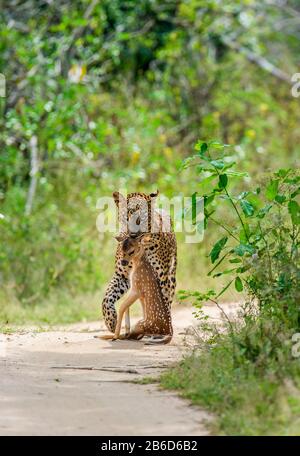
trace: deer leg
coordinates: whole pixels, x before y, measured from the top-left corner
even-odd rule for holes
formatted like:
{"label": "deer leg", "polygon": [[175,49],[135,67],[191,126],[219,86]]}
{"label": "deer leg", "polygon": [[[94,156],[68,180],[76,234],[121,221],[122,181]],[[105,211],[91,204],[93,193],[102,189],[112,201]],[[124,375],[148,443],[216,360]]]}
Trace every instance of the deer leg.
{"label": "deer leg", "polygon": [[123,316],[126,311],[130,309],[128,308],[135,302],[138,297],[135,293],[130,293],[122,303],[121,303],[118,315],[117,323],[116,328],[113,339],[118,339],[120,335],[121,328]]}
{"label": "deer leg", "polygon": [[125,337],[128,337],[130,333],[130,314],[129,307],[128,307],[125,313]]}
{"label": "deer leg", "polygon": [[130,334],[130,337],[128,338],[132,339],[139,340],[144,337],[145,331],[144,325],[144,321],[143,319],[139,321],[138,321]]}

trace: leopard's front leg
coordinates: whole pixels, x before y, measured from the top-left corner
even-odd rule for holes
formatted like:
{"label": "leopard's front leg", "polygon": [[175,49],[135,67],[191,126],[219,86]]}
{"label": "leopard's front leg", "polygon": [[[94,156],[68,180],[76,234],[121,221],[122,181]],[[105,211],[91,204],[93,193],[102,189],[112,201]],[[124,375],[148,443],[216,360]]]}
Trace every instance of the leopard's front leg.
{"label": "leopard's front leg", "polygon": [[115,272],[109,284],[104,297],[102,304],[102,309],[105,323],[107,328],[113,333],[115,332],[117,321],[117,314],[115,304],[128,290],[130,284],[128,279],[123,273]]}

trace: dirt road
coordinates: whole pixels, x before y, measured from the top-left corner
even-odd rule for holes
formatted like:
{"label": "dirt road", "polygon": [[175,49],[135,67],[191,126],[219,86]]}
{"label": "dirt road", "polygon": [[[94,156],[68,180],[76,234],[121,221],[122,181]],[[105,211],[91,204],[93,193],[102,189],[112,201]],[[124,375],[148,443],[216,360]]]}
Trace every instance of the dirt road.
{"label": "dirt road", "polygon": [[134,383],[132,381],[155,375],[181,357],[187,348],[184,342],[184,333],[187,327],[195,324],[191,309],[184,308],[174,312],[175,336],[170,345],[154,347],[144,345],[142,341],[103,341],[93,336],[106,333],[103,323],[78,324],[46,332],[27,331],[23,334],[1,335],[0,347],[0,435],[177,435],[204,435],[208,433],[206,423],[209,418],[207,412],[191,406],[185,401],[170,392],[160,390],[157,385],[145,385]]}

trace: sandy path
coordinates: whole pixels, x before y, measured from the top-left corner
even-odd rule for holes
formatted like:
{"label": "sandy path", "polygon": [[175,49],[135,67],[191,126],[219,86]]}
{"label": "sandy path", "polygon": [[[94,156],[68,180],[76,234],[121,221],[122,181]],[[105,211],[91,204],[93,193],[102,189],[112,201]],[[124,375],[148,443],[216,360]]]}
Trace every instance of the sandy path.
{"label": "sandy path", "polygon": [[96,339],[94,335],[106,332],[103,323],[80,324],[72,325],[49,332],[37,332],[31,331],[24,334],[1,335],[0,348],[0,435],[173,435],[206,435],[208,431],[206,425],[209,415],[204,411],[192,406],[172,393],[160,390],[156,385],[143,385],[131,382],[134,380],[156,375],[165,367],[181,357],[186,348],[183,333],[187,327],[195,324],[191,309],[183,308],[174,312],[175,337],[170,345],[157,347],[146,346],[140,341],[119,341],[113,342]]}

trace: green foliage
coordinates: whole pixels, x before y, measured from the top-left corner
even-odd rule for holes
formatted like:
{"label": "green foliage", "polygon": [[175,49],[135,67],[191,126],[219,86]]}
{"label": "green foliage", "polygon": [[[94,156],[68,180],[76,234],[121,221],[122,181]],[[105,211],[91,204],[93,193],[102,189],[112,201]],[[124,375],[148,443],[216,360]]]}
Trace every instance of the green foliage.
{"label": "green foliage", "polygon": [[213,413],[214,419],[208,424],[213,435],[236,435],[243,436],[280,435],[290,436],[299,434],[299,412],[300,408],[299,381],[300,368],[299,360],[290,360],[288,353],[288,347],[281,346],[280,366],[283,370],[282,375],[289,378],[283,382],[281,377],[277,377],[278,367],[277,362],[271,359],[266,370],[262,373],[257,365],[246,361],[237,366],[233,363],[231,352],[231,341],[224,335],[217,345],[198,351],[187,357],[176,366],[162,375],[161,383],[164,388],[176,390],[185,398],[189,399],[193,403],[209,409]]}
{"label": "green foliage", "polygon": [[238,292],[242,292],[243,290],[243,283],[240,277],[238,275],[235,279],[235,287]]}
{"label": "green foliage", "polygon": [[[28,309],[38,303],[42,306],[61,289],[76,294],[93,292],[103,287],[110,275],[96,252],[105,251],[104,262],[111,262],[106,240],[99,241],[95,227],[97,198],[124,186],[133,191],[158,189],[168,195],[189,192],[194,163],[201,154],[205,157],[207,143],[200,143],[194,158],[185,161],[186,175],[177,173],[189,147],[199,135],[221,138],[221,142],[211,142],[210,147],[222,152],[224,143],[238,144],[232,152],[243,164],[238,172],[223,157],[195,166],[202,173],[201,188],[206,189],[213,183],[216,191],[205,197],[206,223],[213,218],[214,203],[227,189],[232,178],[244,178],[246,171],[264,170],[278,166],[292,166],[299,153],[299,101],[290,95],[290,84],[270,73],[260,62],[264,59],[273,67],[289,74],[298,71],[298,30],[293,18],[293,1],[290,9],[255,0],[234,2],[177,1],[65,0],[58,2],[26,1],[2,1],[0,15],[0,71],[6,78],[7,96],[0,99],[0,186],[1,286],[5,292],[1,301],[2,306],[9,300],[17,299],[22,307]],[[182,283],[196,280],[199,271],[207,267],[203,245],[194,252],[184,250],[179,264],[186,263],[190,269],[182,268],[179,279]],[[37,142],[38,170],[36,177],[36,189],[30,210],[26,209],[32,177],[32,143]],[[256,195],[249,194],[236,203],[251,222]],[[242,230],[236,256],[245,257],[251,248]],[[291,216],[296,221],[299,213],[295,202],[287,202]],[[262,220],[273,205],[260,208],[257,214]],[[276,195],[278,205],[284,202],[282,193]],[[278,24],[288,23],[290,27],[274,27]]]}
{"label": "green foliage", "polygon": [[[161,377],[162,385],[168,388],[177,389],[194,403],[204,405],[217,414],[213,424],[215,432],[230,435],[299,435],[299,427],[296,420],[299,409],[299,379],[300,367],[298,359],[292,357],[292,336],[300,330],[299,288],[300,268],[299,256],[300,236],[298,195],[300,179],[298,172],[290,169],[282,169],[264,178],[260,187],[237,183],[236,178],[242,179],[238,172],[234,171],[236,163],[227,148],[218,143],[199,141],[196,146],[199,155],[193,157],[196,180],[211,178],[209,192],[204,192],[206,229],[211,230],[215,226],[228,234],[215,243],[209,255],[213,267],[208,274],[220,281],[223,276],[231,278],[217,291],[211,288],[208,292],[180,290],[179,296],[180,300],[193,299],[199,324],[194,353]],[[241,305],[239,313],[235,318],[228,317],[219,300],[234,282],[237,293],[246,292],[246,302]],[[203,309],[203,303],[209,301],[215,304],[224,320],[222,325],[211,322]],[[224,176],[224,168],[231,169],[231,177],[226,170],[226,183],[220,186],[220,176]],[[224,212],[232,214],[224,220]],[[192,190],[198,190],[196,182]]]}
{"label": "green foliage", "polygon": [[[262,188],[249,189],[249,185],[244,189],[239,185],[238,192],[234,191],[237,180],[245,176],[235,171],[235,162],[227,146],[213,141],[208,142],[198,141],[196,148],[199,154],[190,158],[193,158],[197,180],[202,177],[211,179],[209,192],[201,195],[205,202],[204,214],[206,228],[217,224],[227,235],[216,242],[209,255],[214,268],[209,271],[210,276],[214,271],[214,277],[219,277],[229,274],[234,278],[235,289],[239,292],[246,288],[250,299],[257,301],[261,312],[271,317],[275,314],[287,324],[292,326],[296,331],[299,327],[300,315],[297,300],[299,293],[299,254],[300,236],[298,195],[300,179],[299,175],[290,169],[281,169],[268,178]],[[223,220],[223,210],[230,210],[232,215],[230,227]],[[221,296],[234,281],[231,279],[217,296]],[[202,300],[212,299],[210,295],[203,294]],[[225,265],[237,265],[228,269]]]}
{"label": "green foliage", "polygon": [[220,239],[213,247],[210,253],[211,261],[213,263],[218,259],[220,254],[222,250],[225,246],[227,242],[228,238],[229,237],[225,237],[221,239]]}

